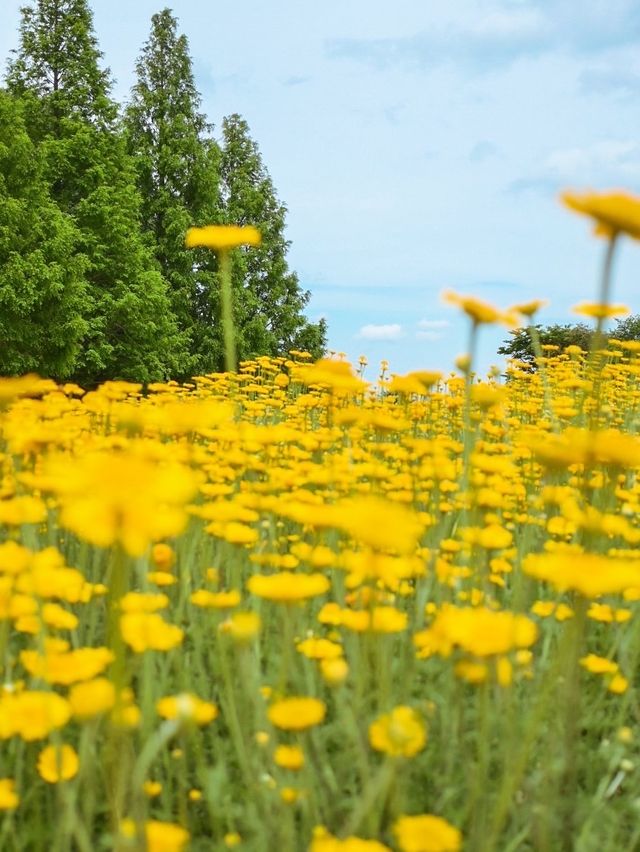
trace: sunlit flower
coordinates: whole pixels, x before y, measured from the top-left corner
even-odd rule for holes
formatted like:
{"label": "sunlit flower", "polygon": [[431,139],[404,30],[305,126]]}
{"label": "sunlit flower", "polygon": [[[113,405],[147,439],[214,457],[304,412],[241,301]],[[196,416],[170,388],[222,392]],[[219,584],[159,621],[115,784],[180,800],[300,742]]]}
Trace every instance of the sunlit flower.
{"label": "sunlit flower", "polygon": [[49,745],[40,752],[37,765],[39,775],[47,782],[53,784],[69,780],[77,775],[79,767],[79,760],[76,751],[67,744],[60,746]]}
{"label": "sunlit flower", "polygon": [[284,730],[301,731],[320,724],[324,720],[326,713],[326,706],[324,702],[316,698],[308,697],[291,697],[277,700],[269,706],[267,713],[270,722],[276,727]]}
{"label": "sunlit flower", "polygon": [[83,720],[93,718],[109,711],[115,706],[116,696],[115,687],[111,681],[103,677],[76,684],[72,687],[69,693],[69,701],[74,717]]}
{"label": "sunlit flower", "polygon": [[184,632],[181,628],[167,623],[156,613],[133,612],[122,615],[120,619],[120,627],[123,639],[136,653],[142,653],[149,650],[167,651],[176,647],[182,643]]}
{"label": "sunlit flower", "polygon": [[15,780],[8,778],[0,778],[0,811],[14,810],[20,804],[20,797],[15,791]]}
{"label": "sunlit flower", "polygon": [[[144,840],[146,852],[183,852],[186,848],[190,838],[189,832],[177,824],[151,820],[144,823]],[[136,836],[136,823],[132,820],[123,820],[120,826],[121,836],[132,841]]]}
{"label": "sunlit flower", "polygon": [[595,222],[596,233],[603,236],[610,237],[618,233],[623,232],[635,239],[640,239],[640,198],[623,191],[597,192],[588,191],[580,194],[574,192],[566,191],[561,196],[563,202],[574,211],[590,216]]}
{"label": "sunlit flower", "polygon": [[167,719],[180,719],[201,725],[205,725],[217,718],[219,710],[214,703],[204,701],[189,692],[177,695],[161,698],[157,703],[156,708],[160,716]]}
{"label": "sunlit flower", "polygon": [[302,768],[304,764],[304,754],[302,750],[299,746],[293,746],[281,745],[276,748],[274,755],[274,761],[279,767],[291,770],[296,771]]}
{"label": "sunlit flower", "polygon": [[258,246],[261,241],[261,235],[257,228],[250,226],[218,225],[210,225],[210,226],[190,228],[187,232],[185,240],[186,246],[190,248],[197,247],[206,247],[218,251],[228,250],[240,246]]}
{"label": "sunlit flower", "polygon": [[462,836],[459,830],[440,817],[428,814],[416,816],[402,816],[395,822],[393,829],[401,852],[456,852],[462,848]]}
{"label": "sunlit flower", "polygon": [[406,706],[398,706],[388,713],[381,716],[369,725],[369,740],[373,749],[393,756],[412,757],[424,748],[427,740],[427,736],[425,723],[413,708]]}
{"label": "sunlit flower", "polygon": [[324,574],[308,574],[289,572],[285,572],[269,575],[253,575],[247,582],[247,588],[254,595],[274,602],[285,603],[296,603],[325,593],[330,587],[330,580]]}

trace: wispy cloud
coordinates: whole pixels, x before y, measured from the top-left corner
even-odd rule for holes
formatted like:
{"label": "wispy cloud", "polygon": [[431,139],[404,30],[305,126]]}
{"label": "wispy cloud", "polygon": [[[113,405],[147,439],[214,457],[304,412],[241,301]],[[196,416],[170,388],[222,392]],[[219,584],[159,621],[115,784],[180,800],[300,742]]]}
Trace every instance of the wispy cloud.
{"label": "wispy cloud", "polygon": [[288,77],[283,80],[283,85],[288,87],[292,87],[302,85],[310,81],[312,77],[306,76],[293,75]]}
{"label": "wispy cloud", "polygon": [[551,194],[567,184],[573,184],[586,187],[618,183],[622,185],[640,182],[640,143],[635,140],[621,140],[609,139],[585,146],[577,146],[552,150],[541,163],[538,173],[513,181],[508,187],[509,192],[518,194],[529,191]]}
{"label": "wispy cloud", "polygon": [[512,3],[499,3],[475,16],[469,16],[450,26],[424,30],[408,36],[369,38],[334,38],[325,42],[326,54],[331,58],[357,61],[378,69],[399,66],[415,70],[427,70],[448,63],[476,72],[489,71],[508,66],[521,59],[532,58],[554,51],[591,55],[640,42],[640,5],[634,0],[609,0],[605,2],[582,4],[577,14],[574,0],[548,0],[544,2],[522,3],[516,6]]}
{"label": "wispy cloud", "polygon": [[640,92],[640,72],[614,67],[586,68],[579,77],[579,84],[581,93],[588,96],[595,94],[621,99],[636,98]]}
{"label": "wispy cloud", "polygon": [[497,146],[489,140],[479,140],[471,149],[468,156],[470,162],[476,163],[480,163],[497,156],[499,152]]}
{"label": "wispy cloud", "polygon": [[368,324],[361,327],[356,337],[359,339],[374,341],[392,341],[397,340],[404,336],[403,327],[399,324],[383,324],[379,325],[373,324]]}

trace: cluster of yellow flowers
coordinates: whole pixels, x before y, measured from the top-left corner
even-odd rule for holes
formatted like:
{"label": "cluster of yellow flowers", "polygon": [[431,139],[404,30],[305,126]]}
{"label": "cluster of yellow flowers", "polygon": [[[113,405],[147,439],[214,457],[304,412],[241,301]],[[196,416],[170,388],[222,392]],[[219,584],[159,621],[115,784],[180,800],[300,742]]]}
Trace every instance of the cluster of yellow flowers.
{"label": "cluster of yellow flowers", "polygon": [[[504,381],[476,378],[467,358],[448,377],[427,370],[396,377],[384,365],[378,382],[369,383],[340,358],[313,363],[302,353],[241,363],[239,371],[196,377],[189,384],[108,382],[92,392],[31,377],[0,380],[0,666],[0,849],[16,834],[22,847],[88,850],[106,847],[174,852],[189,848],[445,852],[526,848],[572,848],[575,836],[595,838],[590,848],[637,848],[635,788],[626,781],[633,768],[638,701],[633,677],[640,651],[638,608],[640,597],[640,348],[614,340],[591,352],[546,349],[530,364],[511,362]],[[499,310],[472,297],[447,296],[469,316],[474,334],[482,324],[533,317],[541,302]],[[625,225],[608,216],[602,234],[616,238]],[[42,812],[60,817],[43,825]]]}

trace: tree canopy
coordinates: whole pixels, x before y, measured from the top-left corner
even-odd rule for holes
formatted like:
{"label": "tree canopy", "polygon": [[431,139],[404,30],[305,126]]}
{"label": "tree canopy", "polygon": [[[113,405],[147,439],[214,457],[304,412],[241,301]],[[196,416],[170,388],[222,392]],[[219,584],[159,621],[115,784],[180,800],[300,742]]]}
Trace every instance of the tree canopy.
{"label": "tree canopy", "polygon": [[[590,349],[595,331],[584,322],[572,324],[553,324],[545,326],[538,324],[534,326],[540,344],[542,348],[549,346],[557,347],[560,351],[571,345],[577,346],[586,351]],[[535,369],[535,355],[531,328],[523,327],[511,331],[510,336],[496,352],[501,355],[524,362]],[[606,334],[606,338],[612,338],[623,341],[640,340],[640,315],[633,315],[621,320],[616,320],[616,326]]]}
{"label": "tree canopy", "polygon": [[[22,9],[18,47],[9,62],[0,118],[1,140],[20,139],[19,152],[32,167],[21,172],[23,184],[17,185],[11,158],[0,156],[0,198],[9,199],[2,214],[5,232],[23,233],[23,278],[18,277],[16,255],[9,256],[10,239],[0,244],[0,298],[20,306],[20,320],[6,335],[34,344],[20,347],[0,364],[4,374],[36,369],[47,375],[65,375],[88,386],[112,377],[147,381],[213,371],[222,367],[222,343],[216,258],[211,252],[188,252],[184,246],[185,231],[192,225],[251,222],[263,230],[264,245],[255,254],[239,252],[234,259],[238,337],[240,355],[285,354],[290,347],[307,348],[315,355],[323,354],[326,334],[324,323],[311,324],[302,312],[309,299],[286,261],[285,213],[246,124],[238,115],[224,121],[222,144],[213,137],[213,129],[202,112],[186,38],[179,33],[177,20],[167,8],[152,17],[150,34],[140,53],[130,102],[123,108],[112,99],[110,71],[103,67],[88,0],[33,0]],[[52,297],[54,288],[63,310],[54,330],[50,326],[55,304],[39,313],[34,304]],[[27,267],[29,286],[38,296],[26,302]],[[23,207],[26,196],[37,199],[29,212]],[[65,347],[56,351],[53,341],[65,339]],[[13,323],[9,310],[0,322]]]}

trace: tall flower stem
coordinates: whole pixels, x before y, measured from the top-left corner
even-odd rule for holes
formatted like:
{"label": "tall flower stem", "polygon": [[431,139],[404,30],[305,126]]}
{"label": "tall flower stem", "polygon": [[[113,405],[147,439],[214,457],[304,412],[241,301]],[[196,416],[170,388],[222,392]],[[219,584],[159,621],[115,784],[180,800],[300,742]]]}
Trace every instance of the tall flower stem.
{"label": "tall flower stem", "polygon": [[224,338],[225,368],[226,372],[235,372],[237,368],[237,360],[235,342],[232,299],[231,272],[230,253],[226,250],[220,250],[218,255],[221,284],[221,312]]}
{"label": "tall flower stem", "polygon": [[[604,259],[600,283],[599,303],[603,309],[609,304],[611,287],[613,260],[619,234],[618,232],[614,232],[608,241]],[[597,320],[596,328],[592,342],[591,349],[592,353],[598,350],[601,346],[603,342],[603,335],[602,331],[605,319],[603,310]]]}
{"label": "tall flower stem", "polygon": [[589,422],[591,430],[597,426],[597,420],[601,405],[602,387],[602,363],[599,364],[599,369],[595,370],[599,351],[603,348],[604,342],[603,326],[605,321],[605,310],[610,300],[613,261],[619,233],[615,231],[608,241],[603,264],[600,282],[599,300],[600,310],[590,347],[589,358],[589,365],[595,374],[593,389],[593,404],[590,415]]}

